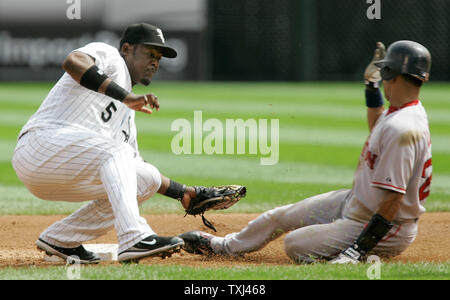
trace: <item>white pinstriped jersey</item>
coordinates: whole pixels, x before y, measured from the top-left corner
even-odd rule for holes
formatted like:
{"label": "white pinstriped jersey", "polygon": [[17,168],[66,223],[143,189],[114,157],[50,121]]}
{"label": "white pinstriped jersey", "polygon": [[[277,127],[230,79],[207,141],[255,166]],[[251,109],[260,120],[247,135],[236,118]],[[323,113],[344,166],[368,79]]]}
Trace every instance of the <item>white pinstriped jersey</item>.
{"label": "white pinstriped jersey", "polygon": [[[70,127],[88,131],[120,141],[128,142],[137,151],[135,119],[135,112],[122,103],[107,96],[90,90],[77,83],[68,73],[64,74],[51,90],[37,111],[24,126],[20,134],[33,129],[41,129]],[[95,59],[95,65],[119,85],[128,91],[132,90],[131,78],[125,62],[116,48],[104,43],[94,42],[76,50],[87,54]]]}
{"label": "white pinstriped jersey", "polygon": [[423,204],[430,191],[432,169],[431,164],[431,140],[426,111],[417,99],[399,108],[391,107],[380,116],[362,152],[354,178],[353,190],[356,197],[367,207],[374,212],[378,210],[382,197],[382,189],[386,189],[401,193],[405,195],[398,214],[395,219],[400,220],[417,219],[425,210]]}
{"label": "white pinstriped jersey", "polygon": [[[161,186],[161,176],[157,168],[143,161],[138,152],[136,139],[135,112],[122,103],[109,97],[82,87],[66,72],[52,89],[37,111],[30,119],[22,130],[13,156],[12,163],[17,175],[31,193],[42,199],[61,201],[91,201],[69,216],[55,223],[41,233],[40,238],[50,244],[65,248],[77,247],[81,243],[101,236],[114,226],[119,244],[119,252],[126,250],[146,237],[155,233],[139,213],[138,203],[150,198]],[[92,43],[73,51],[81,51],[93,57],[97,66],[114,81],[128,91],[132,88],[131,79],[125,62],[115,48],[103,43]]]}

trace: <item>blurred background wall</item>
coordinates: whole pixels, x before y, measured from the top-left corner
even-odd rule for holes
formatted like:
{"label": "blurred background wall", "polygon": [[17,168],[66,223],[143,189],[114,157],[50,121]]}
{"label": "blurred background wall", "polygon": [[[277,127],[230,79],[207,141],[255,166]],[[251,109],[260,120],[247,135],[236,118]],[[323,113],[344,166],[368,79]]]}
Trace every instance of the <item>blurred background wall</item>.
{"label": "blurred background wall", "polygon": [[[369,20],[366,13],[370,5],[366,0],[271,0],[46,0],[0,0],[0,81],[33,80],[56,80],[62,73],[61,62],[70,51],[93,41],[104,41],[116,47],[123,28],[130,23],[145,22],[155,24],[163,29],[167,43],[178,49],[179,55],[175,60],[163,59],[157,79],[168,80],[281,80],[285,81],[322,80],[361,80],[362,72],[370,60],[376,41],[382,41],[387,45],[398,39],[411,39],[423,44],[431,51],[433,58],[431,80],[450,80],[450,1],[444,0],[381,0],[381,19]],[[80,8],[80,19],[68,19],[67,10],[78,3]]]}

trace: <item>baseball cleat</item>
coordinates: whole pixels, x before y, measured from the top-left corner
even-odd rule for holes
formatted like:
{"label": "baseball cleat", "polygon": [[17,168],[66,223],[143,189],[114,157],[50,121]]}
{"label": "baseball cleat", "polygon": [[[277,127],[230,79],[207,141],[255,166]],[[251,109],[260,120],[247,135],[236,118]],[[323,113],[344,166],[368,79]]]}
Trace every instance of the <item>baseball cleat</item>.
{"label": "baseball cleat", "polygon": [[46,242],[41,239],[37,239],[36,244],[38,250],[46,252],[50,256],[54,255],[59,257],[68,262],[74,264],[74,263],[87,264],[97,264],[101,260],[99,256],[92,252],[88,251],[81,245],[77,247],[73,248],[64,248],[55,246],[50,244]]}
{"label": "baseball cleat", "polygon": [[162,237],[155,235],[151,235],[144,239],[139,242],[133,246],[118,254],[118,261],[124,263],[133,262],[137,262],[142,258],[158,256],[163,259],[170,256],[174,253],[180,252],[182,246],[184,246],[184,242],[181,238],[175,237]]}
{"label": "baseball cleat", "polygon": [[198,231],[190,231],[192,232],[181,233],[178,237],[182,238],[185,244],[183,248],[186,252],[193,254],[207,255],[211,255],[215,254],[211,246],[211,239],[215,236],[206,232]]}

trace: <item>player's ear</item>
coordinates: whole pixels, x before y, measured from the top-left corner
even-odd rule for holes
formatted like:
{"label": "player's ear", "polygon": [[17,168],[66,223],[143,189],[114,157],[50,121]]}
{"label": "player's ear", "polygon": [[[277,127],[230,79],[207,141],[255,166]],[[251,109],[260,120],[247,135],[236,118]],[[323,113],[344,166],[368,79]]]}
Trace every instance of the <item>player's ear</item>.
{"label": "player's ear", "polygon": [[395,76],[392,80],[392,82],[393,84],[398,82],[398,81],[402,80],[401,77],[401,75],[399,75]]}
{"label": "player's ear", "polygon": [[121,47],[120,52],[123,56],[127,56],[132,54],[134,50],[133,51],[134,46],[126,42],[124,43],[123,43]]}

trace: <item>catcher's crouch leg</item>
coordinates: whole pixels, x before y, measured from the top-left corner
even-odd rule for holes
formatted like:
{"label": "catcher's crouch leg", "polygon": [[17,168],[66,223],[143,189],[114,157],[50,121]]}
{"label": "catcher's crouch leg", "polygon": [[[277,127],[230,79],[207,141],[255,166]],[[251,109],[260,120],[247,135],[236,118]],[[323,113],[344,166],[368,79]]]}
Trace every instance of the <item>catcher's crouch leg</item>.
{"label": "catcher's crouch leg", "polygon": [[[52,240],[56,246],[65,248],[78,246],[80,242],[103,233],[106,228],[110,228],[113,223],[116,227],[120,250],[129,248],[144,238],[154,233],[146,221],[139,214],[136,198],[141,192],[143,198],[148,197],[158,189],[160,184],[159,176],[140,176],[141,163],[136,161],[133,149],[128,145],[98,135],[87,133],[82,134],[75,130],[61,129],[50,129],[46,130],[31,131],[18,142],[13,158],[13,165],[17,175],[32,193],[41,199],[63,201],[83,201],[103,199],[102,201],[80,210],[65,222],[56,224],[43,233],[43,237],[48,237],[47,242]],[[140,179],[146,179],[147,184],[153,187],[146,191],[137,186]],[[153,174],[156,168],[152,168],[149,172]],[[70,231],[76,228],[76,232]]]}
{"label": "catcher's crouch leg", "polygon": [[[41,233],[40,238],[53,244],[62,247],[76,247],[84,242],[98,238],[106,233],[113,228],[115,219],[112,207],[105,189],[102,185],[86,185],[78,184],[53,196],[57,199],[63,199],[68,197],[78,201],[85,201],[93,199],[97,199],[86,204],[76,211],[67,217],[55,223]],[[152,165],[135,159],[136,164],[137,184],[137,198],[140,204],[151,197],[160,186],[161,179],[158,169]]]}

